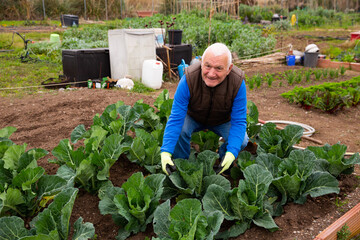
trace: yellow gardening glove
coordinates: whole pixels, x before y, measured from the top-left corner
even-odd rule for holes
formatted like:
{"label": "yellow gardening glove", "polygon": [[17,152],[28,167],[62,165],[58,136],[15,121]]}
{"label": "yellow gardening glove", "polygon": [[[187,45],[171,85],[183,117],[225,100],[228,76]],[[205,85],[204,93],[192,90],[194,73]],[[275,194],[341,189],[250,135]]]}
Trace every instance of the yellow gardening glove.
{"label": "yellow gardening glove", "polygon": [[170,153],[166,152],[162,152],[161,155],[161,163],[163,172],[167,175],[171,174],[169,170],[168,172],[167,165],[174,166],[174,164],[172,160],[171,161],[171,157],[172,155]]}
{"label": "yellow gardening glove", "polygon": [[235,156],[230,152],[226,152],[225,156],[220,165],[222,167],[223,167],[221,171],[217,174],[220,174],[228,169],[229,169],[229,168],[235,159]]}

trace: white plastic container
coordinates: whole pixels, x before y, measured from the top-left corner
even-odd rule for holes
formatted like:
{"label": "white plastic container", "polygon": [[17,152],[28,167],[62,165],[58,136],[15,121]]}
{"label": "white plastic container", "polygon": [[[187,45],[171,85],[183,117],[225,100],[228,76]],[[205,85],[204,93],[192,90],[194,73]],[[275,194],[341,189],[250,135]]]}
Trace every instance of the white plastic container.
{"label": "white plastic container", "polygon": [[146,86],[155,89],[160,89],[162,85],[163,65],[160,61],[152,60],[146,60],[143,62],[142,75],[142,83]]}
{"label": "white plastic container", "polygon": [[149,59],[156,60],[156,47],[155,43],[154,30],[150,29],[118,29],[114,30],[108,30],[109,53],[110,61],[111,77],[114,79],[119,79],[123,78],[128,75],[135,79],[140,79],[142,75],[142,67],[143,61]]}

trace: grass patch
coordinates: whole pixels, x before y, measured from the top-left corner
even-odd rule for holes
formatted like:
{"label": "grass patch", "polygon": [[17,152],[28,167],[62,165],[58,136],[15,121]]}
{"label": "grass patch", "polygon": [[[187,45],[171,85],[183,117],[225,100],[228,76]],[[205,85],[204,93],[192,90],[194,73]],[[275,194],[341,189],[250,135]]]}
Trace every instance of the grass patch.
{"label": "grass patch", "polygon": [[[57,78],[60,73],[61,75],[62,67],[60,64],[56,64],[43,61],[39,61],[26,63],[22,63],[18,57],[17,58],[17,53],[7,54],[2,53],[0,56],[0,96],[6,96],[10,95],[21,96],[25,94],[32,94],[40,90],[45,90],[41,87],[32,87],[35,86],[41,86],[42,82],[49,78]],[[17,88],[15,89],[7,89],[9,88]]]}
{"label": "grass patch", "polygon": [[131,92],[142,93],[147,93],[154,92],[155,90],[146,86],[142,83],[139,81],[135,81],[137,80],[133,81],[134,82],[134,86],[131,90]]}

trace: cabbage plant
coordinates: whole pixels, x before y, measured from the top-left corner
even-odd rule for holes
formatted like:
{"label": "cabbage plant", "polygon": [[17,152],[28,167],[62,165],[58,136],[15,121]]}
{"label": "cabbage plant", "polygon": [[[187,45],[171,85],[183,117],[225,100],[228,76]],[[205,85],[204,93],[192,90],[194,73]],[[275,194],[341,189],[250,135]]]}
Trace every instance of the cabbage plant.
{"label": "cabbage plant", "polygon": [[165,178],[165,174],[153,174],[145,178],[141,172],[133,174],[121,187],[115,187],[109,182],[99,190],[99,197],[101,200],[99,203],[99,208],[102,215],[111,214],[115,223],[120,226],[117,239],[125,239],[132,234],[145,231],[148,224],[153,221],[154,212],[160,203],[159,203],[163,190],[163,182]]}
{"label": "cabbage plant", "polygon": [[0,216],[8,215],[29,216],[33,216],[43,208],[44,208],[47,202],[51,199],[66,186],[66,180],[54,175],[45,175],[45,169],[37,165],[37,160],[47,155],[47,151],[43,149],[37,148],[26,150],[28,144],[18,145],[14,144],[8,137],[17,129],[12,127],[8,127],[0,130]]}

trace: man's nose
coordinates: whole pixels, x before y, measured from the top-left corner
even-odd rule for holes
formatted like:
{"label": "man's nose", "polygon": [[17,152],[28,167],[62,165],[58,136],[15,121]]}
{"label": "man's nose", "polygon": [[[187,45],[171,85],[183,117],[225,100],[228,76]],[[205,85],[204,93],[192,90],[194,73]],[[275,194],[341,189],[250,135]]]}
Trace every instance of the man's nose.
{"label": "man's nose", "polygon": [[209,76],[216,76],[216,73],[215,68],[210,68],[209,72],[208,73]]}

